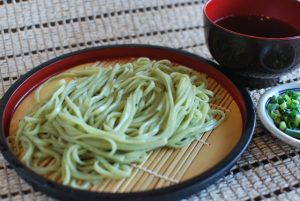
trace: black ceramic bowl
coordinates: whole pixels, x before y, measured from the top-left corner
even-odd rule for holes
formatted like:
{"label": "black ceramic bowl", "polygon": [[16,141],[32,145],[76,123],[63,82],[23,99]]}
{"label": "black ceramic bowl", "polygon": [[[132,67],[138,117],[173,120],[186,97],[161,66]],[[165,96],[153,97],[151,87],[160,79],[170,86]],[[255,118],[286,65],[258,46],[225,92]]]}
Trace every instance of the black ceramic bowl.
{"label": "black ceramic bowl", "polygon": [[[300,35],[290,35],[277,37],[259,36],[252,34],[247,34],[234,31],[219,25],[218,21],[231,16],[265,16],[277,19],[290,25],[300,30],[300,3],[295,0],[226,0],[211,0],[205,5],[204,10],[205,36],[210,51],[215,60],[224,67],[231,69],[231,71],[247,79],[242,79],[250,84],[267,85],[273,81],[278,79],[279,76],[295,68],[299,62],[300,58]],[[254,33],[261,30],[253,30]],[[278,31],[281,27],[276,27]]]}

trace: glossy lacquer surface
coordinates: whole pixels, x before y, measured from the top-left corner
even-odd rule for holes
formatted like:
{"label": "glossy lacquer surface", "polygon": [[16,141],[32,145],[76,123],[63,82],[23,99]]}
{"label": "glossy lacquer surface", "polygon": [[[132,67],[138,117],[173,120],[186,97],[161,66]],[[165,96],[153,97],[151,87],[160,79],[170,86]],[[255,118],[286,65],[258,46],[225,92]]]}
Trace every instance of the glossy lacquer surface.
{"label": "glossy lacquer surface", "polygon": [[[232,0],[228,1],[216,0],[211,0],[206,5],[204,9],[204,13],[205,35],[209,49],[214,59],[224,67],[241,76],[249,79],[254,78],[265,80],[266,79],[275,79],[280,75],[294,69],[300,61],[300,35],[294,34],[284,34],[285,30],[276,36],[271,34],[264,36],[255,33],[259,30],[254,30],[248,33],[241,33],[216,23],[224,18],[234,16],[259,16],[267,18],[277,19],[299,30],[300,28],[300,13],[300,3],[294,0],[284,0],[286,1],[275,0],[271,3],[267,0]],[[252,28],[258,29],[257,25]],[[243,26],[242,22],[238,22]]]}

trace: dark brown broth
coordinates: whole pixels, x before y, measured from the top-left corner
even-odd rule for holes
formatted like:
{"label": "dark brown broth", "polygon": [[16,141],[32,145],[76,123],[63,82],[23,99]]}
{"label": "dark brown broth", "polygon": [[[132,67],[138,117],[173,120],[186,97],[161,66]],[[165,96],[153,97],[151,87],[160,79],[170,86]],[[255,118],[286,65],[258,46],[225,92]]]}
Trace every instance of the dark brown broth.
{"label": "dark brown broth", "polygon": [[231,16],[223,18],[220,19],[216,21],[217,24],[229,30],[240,33],[255,36],[275,38],[287,37],[298,36],[300,35],[300,30],[293,26],[287,23],[277,19],[265,16],[260,16],[250,15],[248,16]]}

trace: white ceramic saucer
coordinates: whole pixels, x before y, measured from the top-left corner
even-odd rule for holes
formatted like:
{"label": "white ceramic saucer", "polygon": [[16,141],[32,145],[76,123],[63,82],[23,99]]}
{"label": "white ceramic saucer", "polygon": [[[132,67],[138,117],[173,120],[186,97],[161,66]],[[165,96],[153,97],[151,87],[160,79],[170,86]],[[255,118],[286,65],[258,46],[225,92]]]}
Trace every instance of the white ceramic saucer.
{"label": "white ceramic saucer", "polygon": [[300,148],[300,140],[290,136],[286,134],[276,127],[276,126],[271,118],[268,114],[267,107],[266,107],[269,102],[270,98],[274,95],[278,95],[290,89],[295,90],[300,90],[300,82],[293,82],[295,83],[290,83],[277,86],[265,92],[261,97],[258,103],[257,112],[258,116],[260,119],[265,128],[274,136],[278,138],[284,142],[295,147]]}

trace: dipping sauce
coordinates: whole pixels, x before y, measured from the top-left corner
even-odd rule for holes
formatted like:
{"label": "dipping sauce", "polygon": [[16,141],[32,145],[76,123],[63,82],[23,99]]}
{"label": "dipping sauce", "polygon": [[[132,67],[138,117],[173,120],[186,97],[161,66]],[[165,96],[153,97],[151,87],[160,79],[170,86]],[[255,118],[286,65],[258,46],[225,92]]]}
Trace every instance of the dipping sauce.
{"label": "dipping sauce", "polygon": [[273,18],[266,16],[262,16],[251,15],[247,16],[231,16],[222,18],[217,20],[216,23],[217,24],[229,30],[244,34],[255,36],[275,38],[287,37],[298,36],[300,35],[300,30],[293,26],[285,22],[278,19]]}

